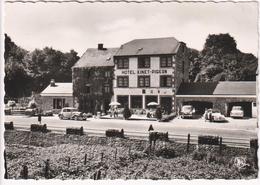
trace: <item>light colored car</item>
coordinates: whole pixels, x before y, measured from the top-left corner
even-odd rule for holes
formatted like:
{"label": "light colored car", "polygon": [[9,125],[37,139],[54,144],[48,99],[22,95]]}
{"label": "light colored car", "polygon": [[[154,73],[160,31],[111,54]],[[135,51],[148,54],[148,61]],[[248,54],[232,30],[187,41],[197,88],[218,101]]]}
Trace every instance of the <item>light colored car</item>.
{"label": "light colored car", "polygon": [[62,109],[58,116],[59,116],[60,119],[66,119],[81,120],[87,120],[87,115],[85,113],[78,111],[78,109],[71,107],[64,107],[66,108],[62,108]]}
{"label": "light colored car", "polygon": [[218,109],[209,109],[205,112],[205,116],[204,114],[206,120],[210,120],[211,117],[211,121],[216,122],[225,122],[227,121],[224,115],[222,114],[221,113]]}
{"label": "light colored car", "polygon": [[193,118],[195,114],[195,110],[193,106],[191,105],[184,105],[183,107],[182,105],[181,114],[181,118]]}
{"label": "light colored car", "polygon": [[233,106],[231,112],[230,113],[230,117],[237,118],[243,118],[244,116],[244,112],[242,107],[240,106]]}

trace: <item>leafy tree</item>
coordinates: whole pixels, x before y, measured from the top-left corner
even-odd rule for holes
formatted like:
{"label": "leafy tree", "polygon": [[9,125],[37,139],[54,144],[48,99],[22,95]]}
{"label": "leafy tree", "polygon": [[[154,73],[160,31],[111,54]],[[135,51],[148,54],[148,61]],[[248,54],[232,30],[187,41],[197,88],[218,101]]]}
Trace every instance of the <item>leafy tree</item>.
{"label": "leafy tree", "polygon": [[159,120],[163,119],[162,118],[162,112],[161,107],[158,106],[155,113],[155,117]]}
{"label": "leafy tree", "polygon": [[129,119],[130,118],[132,114],[129,108],[128,109],[128,105],[126,105],[124,106],[123,115],[124,119]]}
{"label": "leafy tree", "polygon": [[257,59],[254,55],[250,54],[243,53],[236,48],[236,43],[235,39],[228,34],[219,34],[217,35],[213,34],[209,35],[204,46],[203,50],[197,55],[190,55],[190,59],[191,63],[189,73],[189,77],[190,81],[198,82],[217,81],[221,80],[238,81],[255,81],[256,77],[256,72],[258,64]]}

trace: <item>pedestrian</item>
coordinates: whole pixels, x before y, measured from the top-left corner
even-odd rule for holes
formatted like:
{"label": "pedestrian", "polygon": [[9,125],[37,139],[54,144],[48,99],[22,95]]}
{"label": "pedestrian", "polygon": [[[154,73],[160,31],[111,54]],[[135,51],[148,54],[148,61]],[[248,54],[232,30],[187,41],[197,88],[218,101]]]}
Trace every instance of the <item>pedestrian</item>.
{"label": "pedestrian", "polygon": [[115,107],[114,114],[115,116],[113,117],[118,117],[118,110],[116,105]]}
{"label": "pedestrian", "polygon": [[41,113],[39,113],[38,116],[38,120],[39,124],[41,124],[42,118]]}

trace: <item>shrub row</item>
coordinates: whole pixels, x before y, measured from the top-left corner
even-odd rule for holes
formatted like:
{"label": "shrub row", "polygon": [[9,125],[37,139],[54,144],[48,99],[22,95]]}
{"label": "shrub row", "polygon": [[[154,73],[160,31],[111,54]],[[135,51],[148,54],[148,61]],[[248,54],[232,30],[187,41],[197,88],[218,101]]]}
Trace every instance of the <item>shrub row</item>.
{"label": "shrub row", "polygon": [[251,139],[250,142],[250,148],[258,148],[258,139]]}
{"label": "shrub row", "polygon": [[124,138],[124,131],[122,128],[121,131],[114,129],[108,129],[107,131],[106,129],[105,135],[106,133],[106,137],[117,137]]}
{"label": "shrub row", "polygon": [[66,134],[83,135],[84,133],[83,127],[79,127],[81,128],[66,128]]}
{"label": "shrub row", "polygon": [[40,125],[42,124],[31,124],[31,131],[34,132],[41,132],[45,133],[48,132],[47,127],[47,125],[46,124]]}
{"label": "shrub row", "polygon": [[14,130],[13,122],[12,121],[10,122],[5,122],[4,125],[6,130]]}
{"label": "shrub row", "polygon": [[198,136],[198,144],[202,144],[213,145],[219,145],[220,143],[220,138],[217,136]]}
{"label": "shrub row", "polygon": [[151,141],[149,142],[158,140],[165,141],[169,141],[168,132],[165,133],[161,132],[150,132],[149,135],[149,141]]}

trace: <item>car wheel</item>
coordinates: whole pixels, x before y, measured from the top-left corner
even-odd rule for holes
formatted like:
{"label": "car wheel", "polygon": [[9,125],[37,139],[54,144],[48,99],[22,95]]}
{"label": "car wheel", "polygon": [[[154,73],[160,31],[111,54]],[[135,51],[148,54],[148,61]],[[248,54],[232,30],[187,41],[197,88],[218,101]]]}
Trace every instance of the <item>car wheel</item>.
{"label": "car wheel", "polygon": [[62,121],[63,120],[63,116],[61,115],[59,115],[59,117]]}
{"label": "car wheel", "polygon": [[74,120],[77,121],[78,120],[78,116],[74,116]]}

